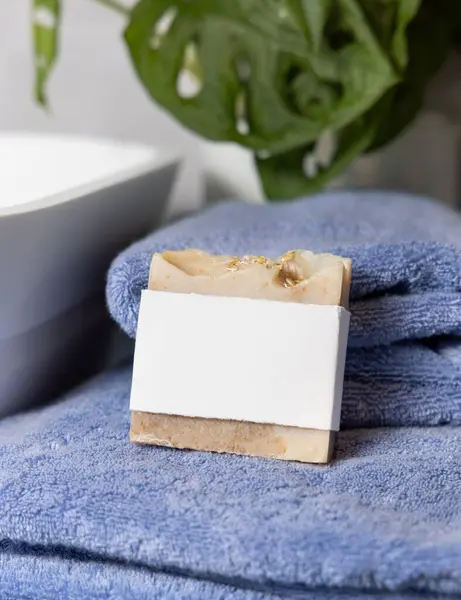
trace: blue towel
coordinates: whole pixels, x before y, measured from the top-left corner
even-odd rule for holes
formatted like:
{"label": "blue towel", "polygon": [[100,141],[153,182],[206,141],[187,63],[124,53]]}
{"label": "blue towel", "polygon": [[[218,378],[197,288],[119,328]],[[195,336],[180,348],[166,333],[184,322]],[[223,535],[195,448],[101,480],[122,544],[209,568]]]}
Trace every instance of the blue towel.
{"label": "blue towel", "polygon": [[115,260],[108,274],[107,301],[112,315],[129,335],[135,336],[141,290],[147,287],[149,266],[153,252],[169,249],[196,247],[209,251],[241,255],[252,253],[275,257],[295,247],[332,252],[353,258],[353,274],[351,292],[351,328],[346,370],[342,417],[342,427],[421,426],[446,424],[461,425],[461,216],[449,208],[424,198],[385,192],[335,192],[287,204],[254,206],[233,202],[223,204],[157,232],[130,247]]}
{"label": "blue towel", "polygon": [[353,430],[339,433],[336,461],[325,467],[245,457],[131,445],[128,441],[130,366],[126,366],[86,384],[59,403],[35,412],[0,421],[0,598],[4,600],[111,600],[282,600],[370,600],[377,597],[389,600],[414,599],[417,592],[426,598],[461,598],[461,428],[451,427]]}
{"label": "blue towel", "polygon": [[[294,246],[342,252],[354,258],[351,347],[348,356],[343,418],[346,425],[372,427],[339,432],[335,460],[330,466],[314,466],[245,457],[131,445],[128,440],[131,365],[105,374],[74,391],[56,405],[0,421],[0,599],[5,600],[112,600],[373,600],[393,600],[461,598],[461,427],[456,426],[460,419],[459,256],[460,219],[454,212],[424,200],[394,194],[330,194],[304,202],[272,207],[250,207],[230,203],[173,226],[132,247],[115,261],[108,278],[108,301],[113,315],[128,333],[134,335],[141,288],[146,286],[151,252],[169,247],[199,246],[212,251],[278,254]],[[448,422],[452,426],[380,428],[381,422],[390,425],[435,425]]]}

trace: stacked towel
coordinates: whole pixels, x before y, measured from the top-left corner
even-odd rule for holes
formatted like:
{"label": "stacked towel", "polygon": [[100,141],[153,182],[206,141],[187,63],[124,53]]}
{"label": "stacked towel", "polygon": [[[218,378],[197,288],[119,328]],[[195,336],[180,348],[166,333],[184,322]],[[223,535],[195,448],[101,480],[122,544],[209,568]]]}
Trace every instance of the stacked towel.
{"label": "stacked towel", "polygon": [[[9,600],[72,598],[76,600],[229,600],[409,600],[413,598],[461,598],[461,435],[460,352],[459,348],[460,256],[457,246],[461,231],[461,220],[454,212],[426,201],[390,194],[332,194],[282,206],[261,207],[227,204],[163,230],[129,249],[114,262],[108,278],[108,301],[113,315],[128,333],[134,335],[141,288],[146,286],[151,253],[166,248],[196,246],[210,251],[277,255],[294,246],[341,252],[354,258],[351,346],[348,353],[344,424],[363,427],[339,433],[335,462],[328,466],[314,466],[245,457],[131,445],[128,440],[131,366],[102,375],[46,409],[0,421],[0,599]],[[450,427],[406,427],[401,425],[437,425],[450,422]],[[401,427],[380,428],[381,423]]]}
{"label": "stacked towel", "polygon": [[251,253],[275,257],[295,247],[336,253],[353,258],[353,274],[351,292],[351,325],[342,414],[342,427],[461,424],[461,345],[456,337],[461,335],[461,216],[450,209],[427,199],[398,194],[361,192],[338,192],[288,204],[265,206],[251,206],[240,203],[226,203],[156,233],[129,248],[114,261],[108,277],[107,296],[110,312],[129,335],[135,335],[141,291],[147,286],[150,261],[155,251],[196,247],[212,252],[242,255]]}
{"label": "stacked towel", "polygon": [[376,597],[388,600],[414,599],[419,592],[424,598],[461,598],[461,427],[352,430],[339,433],[337,459],[331,466],[323,467],[245,457],[131,445],[128,441],[130,366],[105,375],[72,393],[65,401],[40,411],[0,422],[0,599],[5,600],[152,600],[371,600]]}

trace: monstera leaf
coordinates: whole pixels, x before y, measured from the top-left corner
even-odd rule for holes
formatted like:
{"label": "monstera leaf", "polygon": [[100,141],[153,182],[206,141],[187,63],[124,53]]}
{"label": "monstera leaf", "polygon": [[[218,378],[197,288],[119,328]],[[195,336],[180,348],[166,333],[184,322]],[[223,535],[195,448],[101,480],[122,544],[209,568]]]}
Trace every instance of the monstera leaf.
{"label": "monstera leaf", "polygon": [[[141,0],[134,9],[125,36],[136,71],[151,96],[186,126],[210,139],[236,142],[255,151],[263,151],[272,155],[289,151],[314,141],[325,131],[342,128],[367,111],[397,80],[396,72],[368,24],[359,3],[355,0],[337,0],[331,3],[318,0],[286,0]],[[194,48],[201,77],[193,94],[182,94],[179,85],[187,65],[186,59],[190,46]]]}
{"label": "monstera leaf", "polygon": [[[187,127],[210,140],[235,142],[251,150],[267,197],[282,199],[319,190],[343,171],[355,157],[385,145],[403,130],[418,112],[429,80],[453,46],[455,34],[461,25],[461,0],[279,0],[139,0],[131,11],[117,0],[97,0],[128,18],[125,38],[135,70],[151,97]],[[46,104],[45,88],[56,57],[61,0],[32,0],[34,43],[36,62],[36,97],[41,104]],[[328,153],[323,141],[329,139]]]}
{"label": "monstera leaf", "polygon": [[310,172],[306,168],[306,158],[315,157],[315,146],[300,147],[290,154],[256,160],[263,186],[267,195],[277,198],[287,198],[320,190],[333,178],[342,172],[352,160],[361,154],[381,148],[401,133],[414,119],[423,105],[425,91],[431,79],[441,66],[454,45],[461,23],[461,3],[456,0],[440,0],[436,4],[430,0],[362,0],[361,5],[375,35],[391,60],[400,79],[369,112],[360,117],[348,126],[337,131],[337,149],[329,164],[317,163],[318,168]]}
{"label": "monstera leaf", "polygon": [[407,33],[407,28],[417,14],[420,8],[422,0],[361,0],[360,4],[372,29],[374,34],[400,74],[404,73],[408,60]]}
{"label": "monstera leaf", "polygon": [[60,0],[34,0],[32,20],[35,63],[35,95],[38,102],[43,105],[46,105],[46,100],[45,87],[50,73],[54,64],[57,52],[57,33],[60,15]]}
{"label": "monstera leaf", "polygon": [[[413,115],[406,112],[407,119],[385,123],[400,110],[403,115],[402,107],[395,107],[396,89],[400,89],[406,82],[398,81],[376,104],[371,110],[357,118],[350,124],[336,132],[336,148],[329,160],[316,159],[316,146],[311,144],[297,148],[290,153],[263,158],[255,157],[264,191],[270,197],[281,199],[288,199],[298,195],[313,193],[322,189],[334,178],[340,175],[347,167],[351,161],[374,146],[379,141],[379,137],[387,129],[398,126],[402,128],[410,121]],[[386,53],[400,77],[404,76],[408,62],[407,28],[417,14],[422,0],[362,0],[361,6],[373,33]],[[311,173],[307,167],[309,159],[314,161]]]}
{"label": "monstera leaf", "polygon": [[461,22],[461,2],[457,0],[424,0],[420,5],[419,10],[409,24],[406,30],[406,65],[402,72],[402,79],[387,95],[388,100],[387,107],[383,112],[379,128],[375,139],[368,150],[373,151],[384,146],[398,135],[416,116],[423,105],[425,91],[429,82],[443,63],[454,46]]}

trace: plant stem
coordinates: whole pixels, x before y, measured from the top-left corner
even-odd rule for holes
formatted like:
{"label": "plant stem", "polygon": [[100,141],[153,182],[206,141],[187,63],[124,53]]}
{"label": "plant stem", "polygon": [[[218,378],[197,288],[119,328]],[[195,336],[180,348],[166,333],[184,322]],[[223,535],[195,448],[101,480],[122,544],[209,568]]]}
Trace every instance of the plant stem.
{"label": "plant stem", "polygon": [[125,16],[129,16],[130,14],[130,9],[122,4],[117,0],[94,0],[97,2]]}

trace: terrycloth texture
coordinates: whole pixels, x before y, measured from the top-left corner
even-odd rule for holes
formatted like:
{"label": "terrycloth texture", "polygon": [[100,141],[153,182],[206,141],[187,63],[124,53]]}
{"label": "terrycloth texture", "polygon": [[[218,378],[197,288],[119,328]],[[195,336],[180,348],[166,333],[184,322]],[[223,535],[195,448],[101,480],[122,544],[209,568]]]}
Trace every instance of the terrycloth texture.
{"label": "terrycloth texture", "polygon": [[[392,193],[339,192],[321,195],[293,203],[264,206],[251,206],[241,203],[226,203],[155,233],[122,253],[114,262],[108,275],[107,298],[111,313],[128,335],[135,336],[141,290],[147,287],[149,266],[153,252],[162,250],[196,247],[212,252],[242,255],[251,253],[276,256],[296,247],[337,253],[353,258],[350,346],[347,359],[342,418],[342,427],[413,425],[461,424],[461,302],[461,216],[450,209],[427,199]],[[450,336],[449,348],[442,336]]]}
{"label": "terrycloth texture", "polygon": [[11,418],[0,423],[0,591],[1,600],[109,599],[138,600],[231,600],[328,599],[332,600],[411,599],[416,591],[428,598],[461,598],[461,427],[356,430],[339,434],[337,460],[328,468],[244,457],[130,445],[128,441],[130,366],[103,376],[71,394],[65,401],[37,412]]}

